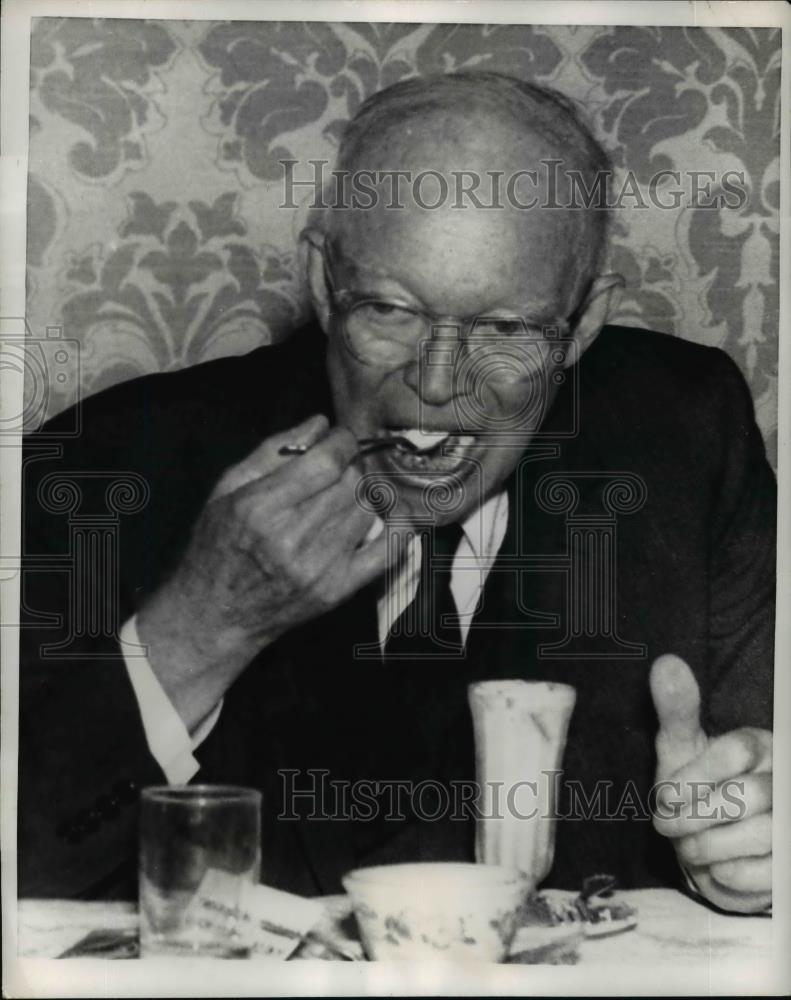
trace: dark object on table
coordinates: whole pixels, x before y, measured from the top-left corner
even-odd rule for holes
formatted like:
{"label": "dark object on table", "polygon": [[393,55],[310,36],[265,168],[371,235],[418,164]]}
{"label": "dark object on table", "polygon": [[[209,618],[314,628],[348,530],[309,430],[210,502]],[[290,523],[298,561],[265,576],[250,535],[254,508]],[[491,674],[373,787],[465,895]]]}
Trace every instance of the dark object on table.
{"label": "dark object on table", "polygon": [[633,907],[611,899],[618,883],[613,875],[598,874],[585,879],[582,890],[575,899],[566,901],[550,899],[537,892],[522,906],[519,918],[520,922],[508,962],[519,964],[575,964],[578,959],[578,948],[583,938],[610,936],[635,928],[638,915]]}
{"label": "dark object on table", "polygon": [[93,930],[74,945],[62,953],[58,958],[79,958],[83,957],[129,959],[139,957],[139,934],[137,928],[128,928],[121,930]]}
{"label": "dark object on table", "polygon": [[632,907],[620,902],[610,901],[617,885],[616,877],[609,875],[594,875],[585,880],[582,891],[575,901],[575,906],[586,923],[585,932],[586,937],[607,936],[631,929],[637,924],[637,913]]}

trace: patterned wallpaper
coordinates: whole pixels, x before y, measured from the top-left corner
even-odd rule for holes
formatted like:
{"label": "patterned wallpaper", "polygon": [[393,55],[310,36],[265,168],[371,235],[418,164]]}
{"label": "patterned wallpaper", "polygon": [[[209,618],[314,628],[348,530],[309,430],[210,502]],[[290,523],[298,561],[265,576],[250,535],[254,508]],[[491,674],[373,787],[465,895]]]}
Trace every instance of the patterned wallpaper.
{"label": "patterned wallpaper", "polygon": [[624,198],[616,216],[611,263],[628,281],[617,319],[725,348],[740,365],[753,391],[759,421],[774,461],[777,386],[780,29],[146,21],[42,18],[33,23],[28,230],[28,321],[36,338],[55,325],[80,343],[78,374],[50,387],[49,413],[58,412],[74,398],[139,374],[191,365],[217,356],[239,353],[286,334],[305,313],[304,292],[296,266],[295,241],[302,219],[300,210],[284,209],[281,159],[332,158],[343,125],[367,96],[402,77],[465,68],[492,68],[554,87],[577,100],[620,171],[645,186],[657,170],[744,172],[748,195],[736,209],[636,207],[640,197]]}

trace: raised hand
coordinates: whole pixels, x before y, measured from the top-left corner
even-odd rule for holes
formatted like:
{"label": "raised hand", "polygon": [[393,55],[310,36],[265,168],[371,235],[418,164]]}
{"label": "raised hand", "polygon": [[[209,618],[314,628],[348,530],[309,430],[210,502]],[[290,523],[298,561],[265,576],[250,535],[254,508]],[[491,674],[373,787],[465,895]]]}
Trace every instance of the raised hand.
{"label": "raised hand", "polygon": [[679,859],[703,896],[722,909],[753,913],[771,905],[772,819],[772,733],[767,730],[745,727],[714,738],[707,737],[700,724],[700,692],[690,667],[676,655],[665,655],[654,661],[649,681],[658,718],[655,829],[672,840]]}
{"label": "raised hand", "polygon": [[[169,581],[152,596],[138,614],[138,634],[148,648],[151,665],[184,722],[191,729],[213,708],[233,681],[261,649],[288,630],[329,611],[385,570],[387,555],[386,532],[367,544],[362,544],[375,518],[356,503],[355,490],[359,474],[352,465],[358,444],[349,430],[328,427],[325,417],[315,417],[298,426],[264,441],[251,455],[225,472],[197,521],[187,551]],[[277,454],[281,445],[296,441],[311,446],[305,455],[285,457]]]}

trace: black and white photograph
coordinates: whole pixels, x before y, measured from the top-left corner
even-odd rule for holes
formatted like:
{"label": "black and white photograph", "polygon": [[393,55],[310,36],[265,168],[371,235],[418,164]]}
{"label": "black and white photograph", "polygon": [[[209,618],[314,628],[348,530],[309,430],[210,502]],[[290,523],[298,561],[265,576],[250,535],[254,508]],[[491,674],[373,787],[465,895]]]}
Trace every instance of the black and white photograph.
{"label": "black and white photograph", "polygon": [[784,3],[691,4],[60,2],[10,0],[3,8],[0,360],[3,943],[5,996],[480,995],[785,995],[789,989],[789,660],[789,495],[789,5]]}

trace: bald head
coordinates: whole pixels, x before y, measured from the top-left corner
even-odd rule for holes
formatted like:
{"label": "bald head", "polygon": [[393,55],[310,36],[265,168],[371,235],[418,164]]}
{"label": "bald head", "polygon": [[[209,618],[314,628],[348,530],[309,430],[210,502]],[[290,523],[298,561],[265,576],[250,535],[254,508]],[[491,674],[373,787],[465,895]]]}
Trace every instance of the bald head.
{"label": "bald head", "polygon": [[[575,206],[567,175],[574,172],[589,191],[599,175],[610,170],[607,156],[563,96],[498,73],[464,72],[403,81],[368,98],[346,128],[339,150],[337,170],[355,178],[365,175],[376,192],[375,202],[360,209],[345,198],[326,215],[325,228],[336,250],[353,245],[359,252],[362,243],[391,247],[411,238],[454,241],[471,238],[505,255],[532,244],[545,266],[548,256],[572,299],[581,295],[601,264],[606,240],[606,211]],[[460,176],[463,193],[473,187],[473,194],[460,200]],[[487,211],[496,194],[497,210]]]}
{"label": "bald head", "polygon": [[495,120],[522,134],[540,136],[561,156],[583,169],[606,170],[609,166],[607,155],[578,116],[571,102],[558,93],[503,74],[488,72],[463,71],[444,75],[420,77],[402,81],[373,95],[364,102],[346,128],[339,147],[338,167],[353,170],[376,142],[391,131],[405,132],[436,116],[451,116],[455,119]]}

